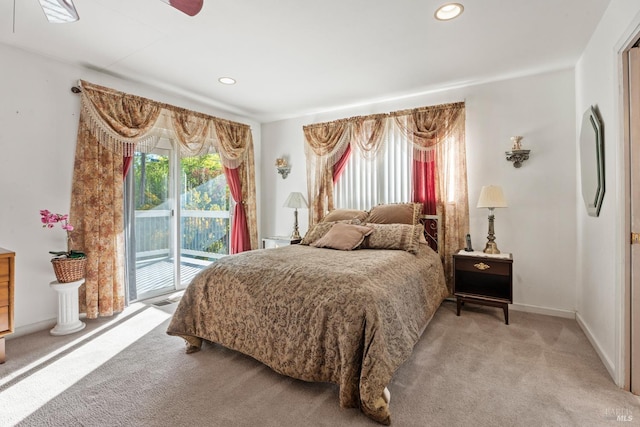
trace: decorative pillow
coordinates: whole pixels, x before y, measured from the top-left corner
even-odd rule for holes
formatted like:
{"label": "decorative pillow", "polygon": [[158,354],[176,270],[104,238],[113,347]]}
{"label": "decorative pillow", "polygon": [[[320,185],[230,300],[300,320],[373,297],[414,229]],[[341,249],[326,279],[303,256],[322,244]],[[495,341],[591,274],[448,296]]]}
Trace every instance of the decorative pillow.
{"label": "decorative pillow", "polygon": [[344,220],[328,222],[321,222],[316,224],[309,229],[299,244],[305,245],[309,245],[320,238],[324,236],[331,228],[335,223],[342,223],[358,225],[364,225],[361,221],[357,219],[351,220]]}
{"label": "decorative pillow", "polygon": [[362,245],[362,249],[389,249],[402,250],[416,254],[418,250],[420,239],[423,229],[421,224],[412,225],[408,224],[371,224],[366,224],[373,228],[373,232],[365,239]]}
{"label": "decorative pillow", "polygon": [[352,250],[357,248],[369,234],[373,231],[372,227],[342,223],[339,222],[334,224],[328,232],[321,238],[311,244],[311,246],[322,248],[322,247],[343,250]]}
{"label": "decorative pillow", "polygon": [[365,222],[367,223],[388,224],[409,224],[413,225],[418,224],[422,208],[421,204],[417,203],[399,203],[395,204],[382,204],[372,208]]}
{"label": "decorative pillow", "polygon": [[299,244],[303,245],[309,245],[324,236],[331,228],[336,222],[321,222],[312,226],[307,232]]}
{"label": "decorative pillow", "polygon": [[343,220],[349,220],[356,219],[363,222],[369,214],[365,211],[353,209],[334,209],[325,215],[321,222],[333,222]]}

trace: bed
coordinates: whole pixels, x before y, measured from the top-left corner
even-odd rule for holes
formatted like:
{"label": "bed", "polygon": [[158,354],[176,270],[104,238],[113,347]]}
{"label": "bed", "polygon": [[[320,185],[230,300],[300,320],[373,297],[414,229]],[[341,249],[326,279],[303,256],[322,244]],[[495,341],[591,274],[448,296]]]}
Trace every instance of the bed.
{"label": "bed", "polygon": [[[358,407],[369,417],[383,424],[390,424],[388,385],[395,371],[410,355],[420,336],[444,298],[448,295],[440,257],[422,238],[421,224],[369,224],[360,220],[356,225],[347,220],[324,221],[324,234],[320,223],[306,234],[304,244],[251,251],[223,258],[198,274],[186,289],[168,327],[167,334],[182,337],[187,343],[187,352],[199,351],[204,339],[251,356],[281,374],[306,381],[330,382],[339,385],[339,398],[341,407]],[[345,225],[363,228],[363,238],[355,250],[338,250],[318,244],[334,230],[341,227],[339,234],[343,240]],[[374,229],[365,235],[367,229]]]}

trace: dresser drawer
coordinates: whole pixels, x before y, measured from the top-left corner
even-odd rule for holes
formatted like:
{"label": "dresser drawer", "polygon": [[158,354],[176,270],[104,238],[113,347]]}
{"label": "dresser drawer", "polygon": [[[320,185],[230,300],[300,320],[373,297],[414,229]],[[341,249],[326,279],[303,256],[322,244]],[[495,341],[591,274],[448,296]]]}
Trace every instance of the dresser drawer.
{"label": "dresser drawer", "polygon": [[9,305],[9,283],[7,282],[4,283],[0,282],[0,307],[7,306]]}
{"label": "dresser drawer", "polygon": [[0,282],[8,282],[10,279],[10,259],[8,258],[0,258]]}
{"label": "dresser drawer", "polygon": [[490,259],[486,259],[457,257],[455,260],[455,267],[457,271],[470,271],[475,273],[510,276],[510,272],[511,262],[503,262]]}
{"label": "dresser drawer", "polygon": [[9,307],[7,306],[3,306],[5,307],[0,307],[0,333],[9,329]]}

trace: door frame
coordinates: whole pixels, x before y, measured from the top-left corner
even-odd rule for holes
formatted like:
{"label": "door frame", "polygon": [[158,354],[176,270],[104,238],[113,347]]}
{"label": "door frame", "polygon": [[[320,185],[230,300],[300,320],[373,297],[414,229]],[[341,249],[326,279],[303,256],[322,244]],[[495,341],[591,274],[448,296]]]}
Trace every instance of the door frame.
{"label": "door frame", "polygon": [[168,138],[163,138],[157,146],[147,154],[156,154],[168,158],[167,185],[167,198],[165,202],[170,202],[168,207],[170,211],[168,232],[169,238],[169,250],[168,257],[173,258],[172,275],[173,289],[168,287],[156,289],[140,294],[137,288],[136,241],[135,225],[135,194],[137,190],[134,186],[135,168],[135,160],[131,165],[131,169],[125,180],[124,204],[125,208],[125,223],[130,225],[125,227],[125,272],[126,276],[125,285],[126,303],[147,299],[184,289],[184,286],[180,286],[180,257],[176,256],[180,254],[180,215],[180,210],[178,205],[179,185],[179,150],[175,145],[174,141]]}
{"label": "door frame", "polygon": [[[624,253],[625,266],[622,297],[623,312],[622,321],[622,346],[621,356],[624,368],[623,375],[623,388],[635,394],[640,394],[640,328],[633,328],[633,319],[640,319],[640,278],[634,279],[634,271],[631,241],[631,233],[640,231],[632,229],[633,221],[632,215],[633,197],[631,155],[633,151],[640,151],[640,140],[632,141],[631,125],[632,121],[631,96],[630,92],[631,88],[629,70],[630,63],[629,54],[632,48],[640,43],[640,29],[637,29],[621,52],[621,66],[622,88],[621,92],[623,137],[624,181],[626,183],[623,215],[625,236]],[[635,275],[640,277],[640,265],[635,268]],[[637,115],[636,120],[640,117],[640,111]],[[636,210],[640,210],[640,206],[636,206]],[[632,250],[640,251],[640,247]]]}
{"label": "door frame", "polygon": [[[236,203],[228,190],[228,184],[223,168],[217,169],[220,175],[224,177],[226,198],[224,200],[229,206],[229,210],[209,210],[213,212],[218,212],[228,215],[215,215],[206,217],[213,219],[221,219],[228,218],[228,231],[226,235],[226,253],[192,250],[188,253],[194,264],[198,264],[195,269],[188,261],[184,262],[183,257],[189,248],[182,248],[183,228],[182,217],[199,217],[185,213],[191,209],[186,209],[183,205],[183,183],[182,160],[179,143],[174,138],[161,138],[160,143],[148,153],[165,156],[169,161],[169,167],[167,179],[168,196],[165,202],[170,202],[169,230],[169,257],[173,258],[172,269],[173,287],[167,286],[140,294],[137,288],[137,272],[135,242],[136,238],[135,227],[136,216],[134,197],[135,193],[134,184],[135,173],[128,173],[125,180],[124,204],[125,224],[125,244],[126,303],[148,299],[167,294],[184,290],[192,279],[198,266],[204,268],[204,262],[212,263],[217,259],[231,254],[231,230],[234,217],[233,213]],[[135,171],[135,161],[131,166],[131,172]],[[197,156],[211,155],[216,153],[205,153]],[[207,256],[203,262],[200,256]],[[184,272],[183,267],[189,271]]]}

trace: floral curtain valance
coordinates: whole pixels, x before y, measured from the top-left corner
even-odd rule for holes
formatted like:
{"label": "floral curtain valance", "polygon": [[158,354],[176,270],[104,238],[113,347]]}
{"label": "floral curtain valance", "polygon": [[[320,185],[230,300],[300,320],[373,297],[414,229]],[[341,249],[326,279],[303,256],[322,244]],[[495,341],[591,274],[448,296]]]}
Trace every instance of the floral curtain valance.
{"label": "floral curtain valance", "polygon": [[460,102],[365,116],[356,116],[331,122],[312,124],[303,127],[306,142],[311,154],[317,157],[323,157],[334,163],[339,159],[346,149],[346,144],[356,144],[362,153],[368,156],[375,157],[374,153],[378,151],[389,126],[397,126],[410,141],[416,150],[427,151],[433,149],[438,142],[443,140],[457,127],[459,120],[463,115],[465,103]]}
{"label": "floral curtain valance", "polygon": [[400,134],[412,148],[412,172],[414,190],[411,201],[422,203],[428,213],[436,213],[441,216],[442,231],[439,241],[447,283],[452,284],[452,254],[464,245],[465,235],[468,231],[468,200],[465,143],[465,102],[460,102],[367,116],[359,116],[326,123],[313,124],[303,127],[306,142],[305,151],[307,158],[307,181],[309,201],[309,224],[313,225],[334,207],[333,189],[335,172],[341,170],[349,156],[353,153],[370,160],[376,157],[392,132]]}
{"label": "floral curtain valance", "polygon": [[132,156],[137,146],[139,150],[149,151],[156,145],[158,137],[152,130],[160,115],[161,108],[140,98],[82,82],[82,107],[87,119],[86,125],[90,131],[103,146],[111,151],[120,153],[126,156]]}
{"label": "floral curtain valance", "polygon": [[312,124],[303,127],[305,139],[305,152],[307,160],[307,183],[310,202],[310,224],[314,224],[328,211],[333,209],[333,168],[350,146],[356,146],[359,154],[368,159],[374,159],[383,146],[387,133],[392,129],[397,129],[405,136],[412,146],[415,160],[422,161],[433,155],[438,145],[446,141],[449,136],[460,137],[464,121],[465,102],[459,102],[366,116],[359,116],[323,123]]}
{"label": "floral curtain valance", "polygon": [[182,156],[197,156],[215,151],[219,154],[236,204],[232,225],[232,251],[236,252],[258,248],[255,184],[255,171],[252,135],[249,126],[164,104],[82,81],[82,98],[75,158],[70,215],[77,225],[73,232],[78,248],[87,254],[88,259],[85,284],[80,288],[80,308],[90,319],[122,311],[125,306],[123,177],[126,173],[125,161],[137,151],[150,152],[161,137],[169,137],[177,141]]}
{"label": "floral curtain valance", "polygon": [[[426,150],[434,147],[437,143],[445,138],[452,132],[456,125],[458,120],[464,111],[464,103],[457,103],[453,104],[445,104],[436,106],[424,107],[416,109],[399,111],[390,114],[396,119],[395,122],[410,140],[416,149]],[[407,120],[398,120],[404,116]]]}
{"label": "floral curtain valance", "polygon": [[371,159],[375,158],[380,149],[387,130],[387,120],[388,116],[385,114],[380,114],[364,117],[358,117],[353,120],[353,135],[352,142],[357,146],[364,157]]}
{"label": "floral curtain valance", "polygon": [[134,151],[151,152],[161,137],[171,137],[179,142],[182,156],[193,156],[213,152],[219,153],[224,166],[235,169],[246,160],[252,137],[250,127],[244,124],[222,119],[107,88],[81,80],[82,96],[82,108],[87,114],[88,121],[87,126],[101,144],[109,150],[131,157]]}
{"label": "floral curtain valance", "polygon": [[307,143],[305,147],[309,155],[335,163],[343,154],[350,140],[351,132],[351,120],[339,120],[329,123],[324,123],[305,126],[303,128],[305,139]]}

